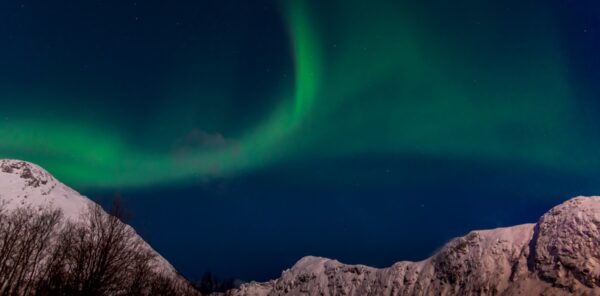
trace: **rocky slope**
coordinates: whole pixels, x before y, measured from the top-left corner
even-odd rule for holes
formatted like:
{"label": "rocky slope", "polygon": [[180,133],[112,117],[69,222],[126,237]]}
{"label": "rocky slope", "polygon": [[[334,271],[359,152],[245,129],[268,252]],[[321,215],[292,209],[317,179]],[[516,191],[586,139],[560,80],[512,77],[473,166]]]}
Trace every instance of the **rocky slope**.
{"label": "rocky slope", "polygon": [[[15,160],[0,159],[0,203],[4,210],[10,210],[22,207],[30,207],[34,209],[53,208],[60,209],[66,219],[75,222],[80,222],[84,221],[84,216],[93,202],[60,182],[39,166],[27,162]],[[155,269],[165,275],[184,282],[186,282],[167,261],[152,249],[150,245],[144,243],[146,247],[157,255],[154,264]]]}
{"label": "rocky slope", "polygon": [[362,265],[347,265],[331,259],[312,257],[304,257],[290,269],[284,271],[279,279],[264,283],[248,283],[228,292],[228,296],[297,295],[465,295],[600,295],[600,197],[576,197],[554,208],[540,218],[538,223],[491,230],[476,231],[450,241],[434,256],[419,262],[399,262],[388,268],[378,269]]}

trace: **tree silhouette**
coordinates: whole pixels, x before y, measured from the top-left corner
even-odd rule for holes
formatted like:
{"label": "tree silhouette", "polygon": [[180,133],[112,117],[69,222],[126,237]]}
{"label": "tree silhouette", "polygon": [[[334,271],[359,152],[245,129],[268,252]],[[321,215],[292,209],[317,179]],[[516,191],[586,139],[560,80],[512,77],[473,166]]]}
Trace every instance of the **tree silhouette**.
{"label": "tree silhouette", "polygon": [[160,269],[157,256],[142,240],[131,227],[122,222],[124,210],[118,202],[113,207],[110,214],[105,213],[99,205],[93,204],[77,223],[64,219],[61,210],[24,208],[7,211],[0,206],[0,296],[22,295],[81,295],[92,296],[115,295],[200,295],[181,277],[174,276]]}

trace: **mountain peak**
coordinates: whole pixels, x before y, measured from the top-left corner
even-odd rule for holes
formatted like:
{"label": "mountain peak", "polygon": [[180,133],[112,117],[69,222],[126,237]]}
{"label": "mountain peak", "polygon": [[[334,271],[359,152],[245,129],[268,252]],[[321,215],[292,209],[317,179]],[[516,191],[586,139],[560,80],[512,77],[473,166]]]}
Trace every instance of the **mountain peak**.
{"label": "mountain peak", "polygon": [[84,213],[92,202],[67,186],[55,179],[49,172],[35,164],[20,160],[0,159],[0,199],[4,208],[9,209],[20,207],[45,208],[49,207],[61,209],[65,217],[69,219],[76,220],[80,219],[82,213]]}
{"label": "mountain peak", "polygon": [[542,216],[536,227],[533,243],[533,258],[534,266],[540,277],[552,282],[556,285],[570,289],[575,289],[580,284],[591,288],[600,287],[600,197],[584,197],[580,196],[569,200],[555,207]]}
{"label": "mountain peak", "polygon": [[280,278],[264,283],[248,283],[228,292],[228,296],[256,295],[452,295],[600,295],[600,197],[580,197],[571,199],[555,207],[541,217],[537,224],[526,224],[489,230],[473,231],[464,236],[453,239],[431,257],[419,262],[404,261],[395,263],[391,267],[379,269],[362,265],[347,265],[331,259],[310,256],[302,258],[291,268],[283,272]]}
{"label": "mountain peak", "polygon": [[6,159],[2,159],[0,162],[0,172],[6,174],[10,174],[15,175],[22,179],[25,187],[35,188],[52,186],[55,180],[47,171],[36,165],[25,161],[17,160]]}
{"label": "mountain peak", "polygon": [[[0,159],[0,210],[5,210],[9,211],[24,207],[27,207],[35,210],[52,209],[59,209],[65,218],[72,222],[81,223],[87,223],[86,218],[94,202],[65,185],[56,179],[44,169],[35,164],[20,160]],[[178,280],[184,282],[183,278],[180,277],[172,266],[149,245],[144,242],[144,247],[158,255],[153,264],[154,267],[165,274]],[[102,211],[103,215],[108,215],[106,212]]]}

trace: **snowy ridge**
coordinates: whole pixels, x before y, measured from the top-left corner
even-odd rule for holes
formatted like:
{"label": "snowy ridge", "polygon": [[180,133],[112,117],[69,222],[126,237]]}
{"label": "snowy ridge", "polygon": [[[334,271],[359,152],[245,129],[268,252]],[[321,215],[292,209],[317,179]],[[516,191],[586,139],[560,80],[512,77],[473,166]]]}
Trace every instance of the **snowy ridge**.
{"label": "snowy ridge", "polygon": [[576,197],[550,210],[535,224],[527,224],[490,230],[473,231],[465,236],[453,239],[434,255],[420,262],[399,262],[388,268],[379,269],[361,265],[347,265],[334,260],[310,256],[302,258],[291,268],[283,272],[280,278],[264,283],[248,283],[225,294],[231,296],[301,295],[358,295],[591,295],[600,295],[600,197]]}
{"label": "snowy ridge", "polygon": [[[30,207],[33,209],[42,209],[48,207],[61,210],[65,218],[71,221],[81,223],[90,206],[94,204],[91,200],[81,195],[67,186],[55,179],[52,175],[42,168],[34,164],[28,162],[17,160],[0,159],[0,203],[4,204],[4,209],[9,211],[20,207]],[[173,266],[150,246],[144,242],[145,246],[150,250],[157,255],[154,264],[156,270],[166,275],[176,278],[180,278]]]}
{"label": "snowy ridge", "polygon": [[55,208],[60,208],[66,218],[75,220],[80,218],[81,214],[91,205],[91,201],[58,181],[46,171],[37,165],[22,161],[4,159],[0,161],[0,200],[5,203],[6,209],[12,209],[23,206],[29,206],[35,208],[41,208],[49,206]]}

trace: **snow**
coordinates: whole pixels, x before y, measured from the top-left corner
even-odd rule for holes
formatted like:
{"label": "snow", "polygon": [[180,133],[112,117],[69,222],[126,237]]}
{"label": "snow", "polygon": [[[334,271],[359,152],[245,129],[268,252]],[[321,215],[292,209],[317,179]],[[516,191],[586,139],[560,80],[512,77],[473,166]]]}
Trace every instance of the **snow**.
{"label": "snow", "polygon": [[81,214],[85,212],[92,203],[90,200],[58,181],[45,170],[34,164],[17,160],[8,160],[4,159],[0,161],[0,198],[5,204],[7,210],[13,209],[18,207],[29,206],[33,208],[40,208],[49,207],[61,209],[65,217],[72,220],[77,220],[81,219]]}
{"label": "snow", "polygon": [[[42,168],[34,164],[27,162],[18,160],[0,159],[0,204],[4,204],[3,209],[9,211],[21,207],[30,207],[34,209],[52,208],[61,210],[65,218],[73,222],[82,223],[89,208],[94,202],[55,179],[52,175]],[[180,278],[173,266],[149,245],[145,244],[147,248],[158,255],[154,265],[157,270],[171,276]]]}
{"label": "snow", "polygon": [[[419,262],[401,261],[387,268],[379,269],[362,265],[349,265],[327,258],[308,256],[301,259],[292,267],[284,271],[280,278],[264,283],[250,282],[226,293],[231,296],[302,295],[517,295],[600,295],[600,197],[576,197],[557,206],[541,217],[537,223],[487,230],[474,231],[450,241],[436,255]],[[24,206],[35,208],[49,207],[60,208],[67,219],[77,222],[93,202],[60,182],[39,166],[18,160],[0,160],[0,202],[4,203],[4,210],[10,210]],[[174,277],[179,277],[173,267],[159,255],[155,267]]]}
{"label": "snow", "polygon": [[291,268],[283,272],[280,278],[264,283],[251,282],[228,292],[228,296],[310,295],[465,295],[600,295],[600,197],[576,197],[554,208],[542,217],[538,223],[487,230],[473,231],[464,236],[453,239],[431,257],[419,262],[401,261],[387,268],[378,269],[362,265],[348,265],[327,258],[308,256],[301,259]]}
{"label": "snow", "polygon": [[578,282],[587,286],[600,286],[600,197],[576,197],[554,208],[542,217],[539,222],[536,242],[534,246],[536,267],[541,277],[552,281],[559,285],[573,289],[578,287]]}

